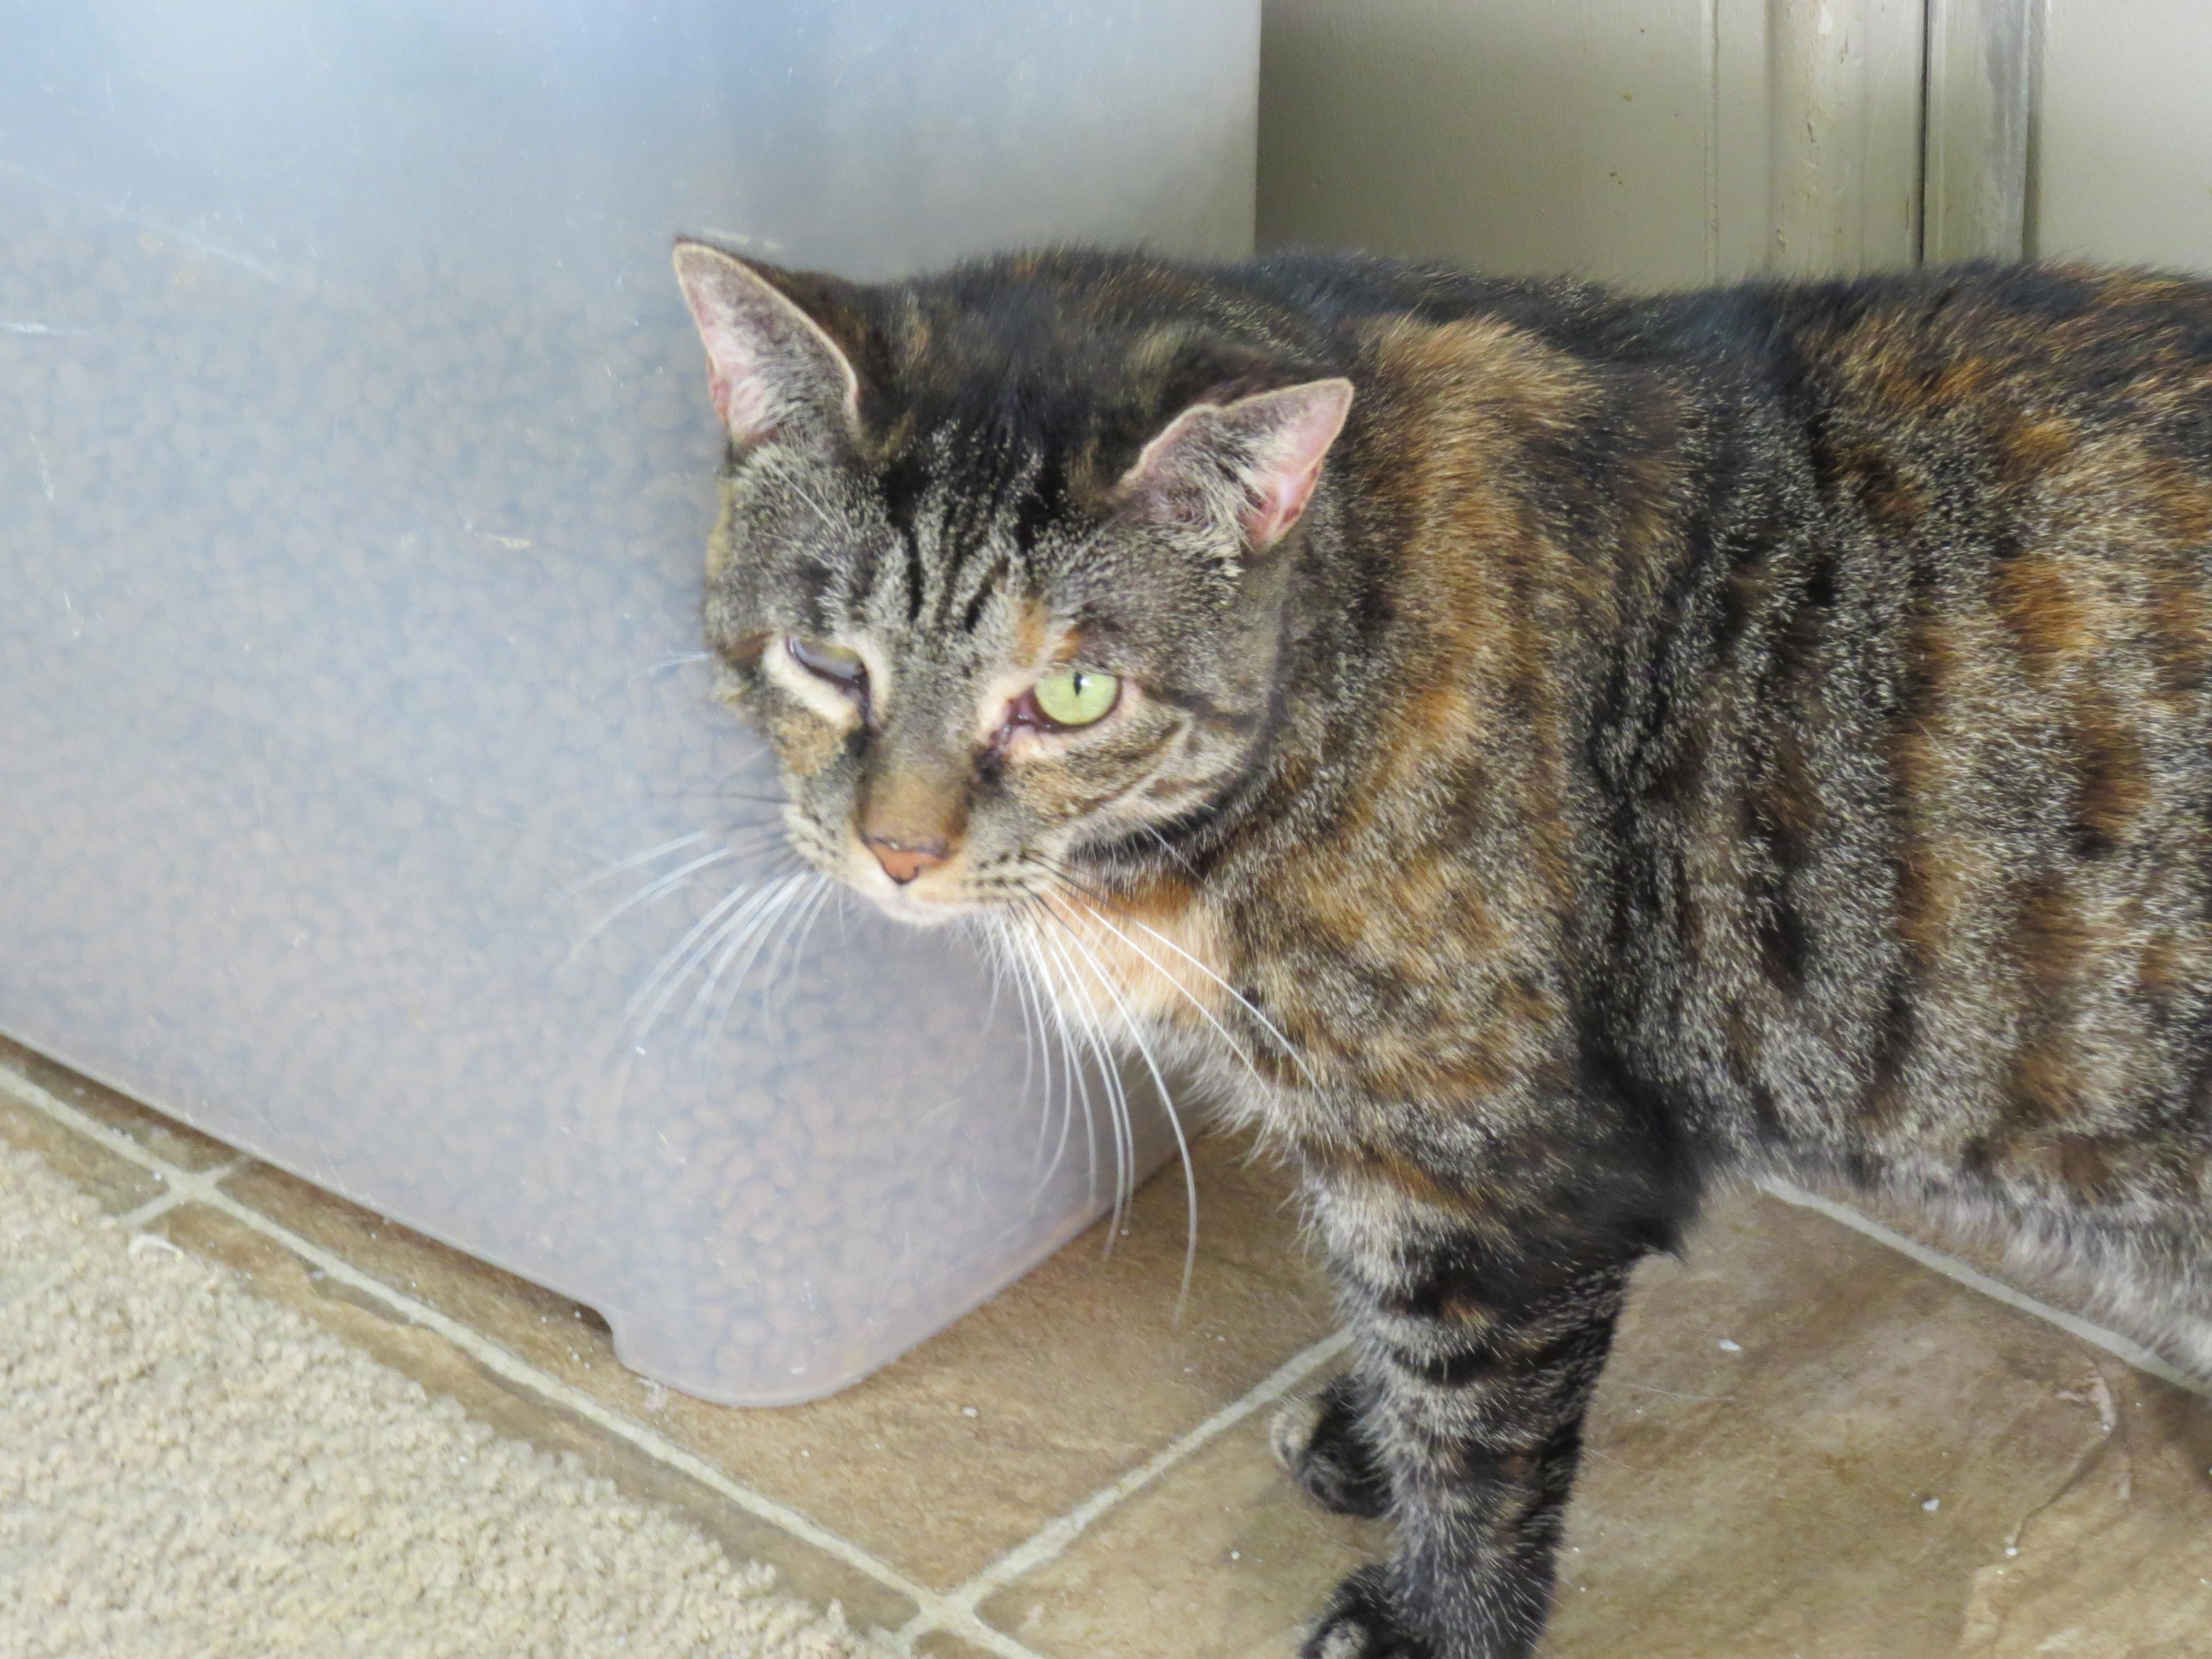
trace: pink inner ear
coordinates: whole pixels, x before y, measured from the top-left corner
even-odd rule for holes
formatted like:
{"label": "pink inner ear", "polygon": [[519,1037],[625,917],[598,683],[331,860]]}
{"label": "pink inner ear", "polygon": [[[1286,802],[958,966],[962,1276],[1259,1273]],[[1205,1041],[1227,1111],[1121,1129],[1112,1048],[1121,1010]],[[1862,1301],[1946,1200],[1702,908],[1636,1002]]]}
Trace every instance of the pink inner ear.
{"label": "pink inner ear", "polygon": [[733,308],[710,289],[694,290],[687,282],[686,289],[708,358],[710,397],[726,431],[741,445],[766,435],[774,402],[756,344],[735,321]]}
{"label": "pink inner ear", "polygon": [[1353,392],[1349,383],[1341,380],[1312,383],[1246,400],[1243,410],[1267,410],[1271,425],[1244,479],[1253,501],[1242,525],[1255,550],[1265,550],[1289,532],[1302,515],[1319,480],[1327,454],[1342,427]]}
{"label": "pink inner ear", "polygon": [[858,383],[848,362],[820,325],[788,298],[732,257],[698,244],[679,244],[674,256],[675,270],[709,359],[709,393],[726,430],[740,447],[766,440],[796,414],[815,409],[824,414],[841,405],[848,420],[858,412]]}
{"label": "pink inner ear", "polygon": [[750,364],[733,353],[710,349],[709,391],[713,403],[726,430],[742,441],[766,425],[770,411],[770,399],[759,375],[752,371]]}
{"label": "pink inner ear", "polygon": [[1351,381],[1334,378],[1254,395],[1224,405],[1200,404],[1184,410],[1147,445],[1119,486],[1127,496],[1145,501],[1156,514],[1188,519],[1223,510],[1218,495],[1206,482],[1228,472],[1243,497],[1237,524],[1254,551],[1264,550],[1285,535],[1300,520],[1321,477],[1328,452],[1340,431],[1353,398]]}
{"label": "pink inner ear", "polygon": [[1258,500],[1244,517],[1243,528],[1255,546],[1264,550],[1286,534],[1301,517],[1320,476],[1324,457],[1317,455],[1302,471],[1271,473],[1259,481]]}

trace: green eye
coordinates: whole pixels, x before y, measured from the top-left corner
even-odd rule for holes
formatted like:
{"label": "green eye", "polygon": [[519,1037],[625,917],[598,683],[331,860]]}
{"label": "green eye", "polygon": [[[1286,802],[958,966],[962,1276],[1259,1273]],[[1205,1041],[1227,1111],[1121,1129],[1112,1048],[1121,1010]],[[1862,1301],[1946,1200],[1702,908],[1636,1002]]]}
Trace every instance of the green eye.
{"label": "green eye", "polygon": [[1037,709],[1048,721],[1064,727],[1078,727],[1095,723],[1113,709],[1118,699],[1121,681],[1115,676],[1075,667],[1064,667],[1048,675],[1035,684],[1032,695]]}
{"label": "green eye", "polygon": [[793,658],[815,675],[849,690],[858,686],[866,679],[866,665],[857,651],[827,642],[792,637],[787,642]]}

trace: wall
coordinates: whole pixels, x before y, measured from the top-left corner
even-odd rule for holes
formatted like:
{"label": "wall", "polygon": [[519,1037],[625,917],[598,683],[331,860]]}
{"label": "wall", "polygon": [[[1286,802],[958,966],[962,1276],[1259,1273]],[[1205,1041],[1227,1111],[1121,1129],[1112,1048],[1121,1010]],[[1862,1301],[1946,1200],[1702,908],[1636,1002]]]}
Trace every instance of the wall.
{"label": "wall", "polygon": [[2038,94],[2032,130],[2033,177],[2027,226],[2029,251],[2044,257],[2087,256],[2109,260],[2212,271],[2212,0],[2050,0],[2043,21]]}
{"label": "wall", "polygon": [[1649,285],[1700,282],[1723,263],[1712,161],[1718,123],[1709,0],[1268,0],[1262,32],[1258,228],[1261,244],[1322,243],[1445,258],[1501,272],[1571,271]]}
{"label": "wall", "polygon": [[1267,0],[1262,41],[1258,240],[1357,246],[1446,259],[1500,272],[1571,272],[1645,289],[1697,283],[1758,271],[1833,271],[1906,267],[1922,259],[2066,253],[2212,270],[2212,0]]}
{"label": "wall", "polygon": [[1917,251],[1922,0],[1267,0],[1262,38],[1258,228],[1261,244],[1319,243],[1437,257],[1502,272],[1570,272],[1644,288],[1695,284],[1761,270],[1851,270],[1911,264]]}

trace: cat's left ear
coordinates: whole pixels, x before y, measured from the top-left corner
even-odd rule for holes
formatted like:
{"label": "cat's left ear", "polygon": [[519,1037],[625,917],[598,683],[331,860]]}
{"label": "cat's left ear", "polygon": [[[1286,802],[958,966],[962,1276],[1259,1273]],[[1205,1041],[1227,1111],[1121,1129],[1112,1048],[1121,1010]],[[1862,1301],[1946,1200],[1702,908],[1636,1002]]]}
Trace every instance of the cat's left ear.
{"label": "cat's left ear", "polygon": [[709,359],[709,392],[733,445],[741,452],[780,437],[818,436],[857,427],[860,383],[849,357],[824,326],[786,289],[804,286],[820,310],[832,307],[835,297],[823,291],[833,281],[752,264],[702,242],[678,241],[672,254],[676,272]]}
{"label": "cat's left ear", "polygon": [[1339,378],[1306,382],[1223,403],[1202,402],[1185,410],[1147,445],[1116,487],[1116,497],[1150,514],[1188,521],[1209,520],[1237,529],[1250,552],[1262,552],[1285,536],[1305,510],[1330,448],[1344,424],[1354,394],[1352,381]]}

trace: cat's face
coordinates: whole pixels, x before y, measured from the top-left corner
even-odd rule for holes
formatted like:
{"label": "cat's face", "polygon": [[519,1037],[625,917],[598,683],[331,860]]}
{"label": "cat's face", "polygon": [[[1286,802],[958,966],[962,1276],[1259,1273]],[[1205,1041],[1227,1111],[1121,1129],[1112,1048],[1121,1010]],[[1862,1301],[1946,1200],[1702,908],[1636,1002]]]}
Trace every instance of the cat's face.
{"label": "cat's face", "polygon": [[[1285,560],[1274,555],[1304,510],[1351,400],[1347,381],[1311,379],[1250,392],[1255,361],[1175,330],[1088,330],[1068,313],[1067,292],[1008,278],[983,301],[957,288],[867,289],[763,270],[688,242],[676,264],[709,356],[711,392],[732,441],[720,517],[710,546],[705,623],[730,693],[775,745],[788,799],[792,842],[817,867],[917,924],[1035,905],[1121,869],[1176,860],[1176,840],[1233,787],[1266,733],[1274,703]],[[1036,313],[1006,324],[1006,285]]]}

